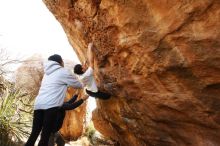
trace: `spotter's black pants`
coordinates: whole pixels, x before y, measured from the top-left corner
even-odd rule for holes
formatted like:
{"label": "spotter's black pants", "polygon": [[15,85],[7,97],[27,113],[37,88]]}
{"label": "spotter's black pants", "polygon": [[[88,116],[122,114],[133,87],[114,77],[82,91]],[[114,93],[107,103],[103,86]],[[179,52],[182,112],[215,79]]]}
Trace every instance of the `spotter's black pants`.
{"label": "spotter's black pants", "polygon": [[48,109],[42,110],[44,109],[38,110],[34,110],[33,125],[31,134],[28,140],[25,145],[26,146],[34,146],[36,140],[40,133],[41,131],[41,136],[40,140],[38,144],[38,146],[48,146],[48,144],[49,138],[52,132],[54,127],[52,123],[54,123],[55,120],[56,122],[57,115],[59,108],[60,107],[55,107],[53,108]]}

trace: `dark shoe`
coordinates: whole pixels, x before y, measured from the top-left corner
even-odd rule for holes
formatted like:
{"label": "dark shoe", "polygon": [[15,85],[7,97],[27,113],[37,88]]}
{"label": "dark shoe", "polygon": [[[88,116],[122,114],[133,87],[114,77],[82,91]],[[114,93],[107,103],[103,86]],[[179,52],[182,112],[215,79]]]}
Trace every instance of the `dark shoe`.
{"label": "dark shoe", "polygon": [[63,138],[59,132],[58,131],[55,135],[56,139],[56,142],[57,146],[64,146],[65,144],[65,142]]}

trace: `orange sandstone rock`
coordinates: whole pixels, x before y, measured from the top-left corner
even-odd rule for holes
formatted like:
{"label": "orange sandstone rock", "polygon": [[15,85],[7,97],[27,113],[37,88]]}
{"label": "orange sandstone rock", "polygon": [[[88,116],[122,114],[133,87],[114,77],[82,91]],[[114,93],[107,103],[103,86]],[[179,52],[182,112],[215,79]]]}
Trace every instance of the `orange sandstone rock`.
{"label": "orange sandstone rock", "polygon": [[[83,103],[82,105],[73,110],[67,111],[66,112],[65,118],[61,130],[60,128],[60,132],[64,138],[64,139],[69,140],[77,140],[82,134],[84,126],[84,123],[86,115],[86,103]],[[65,100],[71,99],[73,95],[77,93],[80,93],[78,98],[77,101],[82,96],[82,92],[80,92],[76,90],[71,87],[69,87],[67,91],[67,96]]]}
{"label": "orange sandstone rock", "polygon": [[162,0],[135,0],[137,1],[126,0],[43,0],[47,6],[64,28],[69,40],[79,57],[81,61],[85,61],[87,44],[92,41],[98,47],[95,51],[95,76],[100,89],[111,92],[113,96],[109,101],[98,101],[98,106],[94,113],[93,119],[95,127],[103,134],[120,142],[121,145],[134,146],[140,146],[144,145],[155,146],[216,146],[220,145],[220,20],[220,0],[172,0],[168,1]]}

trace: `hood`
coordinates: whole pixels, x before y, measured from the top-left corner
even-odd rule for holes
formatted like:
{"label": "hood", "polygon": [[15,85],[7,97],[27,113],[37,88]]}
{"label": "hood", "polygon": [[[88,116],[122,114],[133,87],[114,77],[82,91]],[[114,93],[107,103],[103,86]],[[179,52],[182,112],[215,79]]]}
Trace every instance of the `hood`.
{"label": "hood", "polygon": [[48,75],[49,75],[58,69],[62,68],[62,66],[60,66],[60,64],[54,61],[49,61],[45,63],[44,68],[44,72]]}

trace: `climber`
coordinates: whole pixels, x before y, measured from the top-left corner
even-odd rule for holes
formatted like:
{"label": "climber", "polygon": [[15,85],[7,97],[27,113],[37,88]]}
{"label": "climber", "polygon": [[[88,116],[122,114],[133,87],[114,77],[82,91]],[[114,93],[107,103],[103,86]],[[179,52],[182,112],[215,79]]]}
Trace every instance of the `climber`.
{"label": "climber", "polygon": [[47,146],[48,144],[49,138],[54,128],[52,123],[56,120],[60,108],[63,104],[67,89],[68,86],[71,86],[75,88],[82,88],[82,84],[64,68],[64,64],[61,56],[56,54],[54,54],[48,58],[48,60],[44,67],[45,74],[44,74],[40,89],[38,94],[35,100],[34,107],[33,123],[32,130],[30,136],[25,145],[26,146],[34,146],[35,143],[37,138],[41,131],[41,137],[38,146]]}
{"label": "climber", "polygon": [[59,109],[58,111],[56,120],[54,122],[52,134],[51,133],[49,144],[48,146],[54,146],[56,142],[57,144],[57,146],[64,146],[65,144],[65,142],[62,137],[60,133],[59,132],[60,128],[62,127],[63,121],[65,117],[65,111],[68,110],[72,110],[80,106],[84,101],[88,99],[88,96],[84,96],[83,98],[78,100],[79,101],[76,101],[78,96],[79,95],[74,95],[69,101],[65,102],[64,103]]}
{"label": "climber", "polygon": [[93,51],[94,47],[93,43],[89,43],[88,47],[87,56],[88,61],[89,65],[88,66],[86,62],[83,66],[80,64],[75,65],[74,69],[74,73],[78,75],[79,79],[85,88],[85,90],[88,95],[96,98],[105,100],[110,98],[111,96],[110,94],[99,91],[96,85],[96,84],[93,73],[94,65],[94,60]]}

